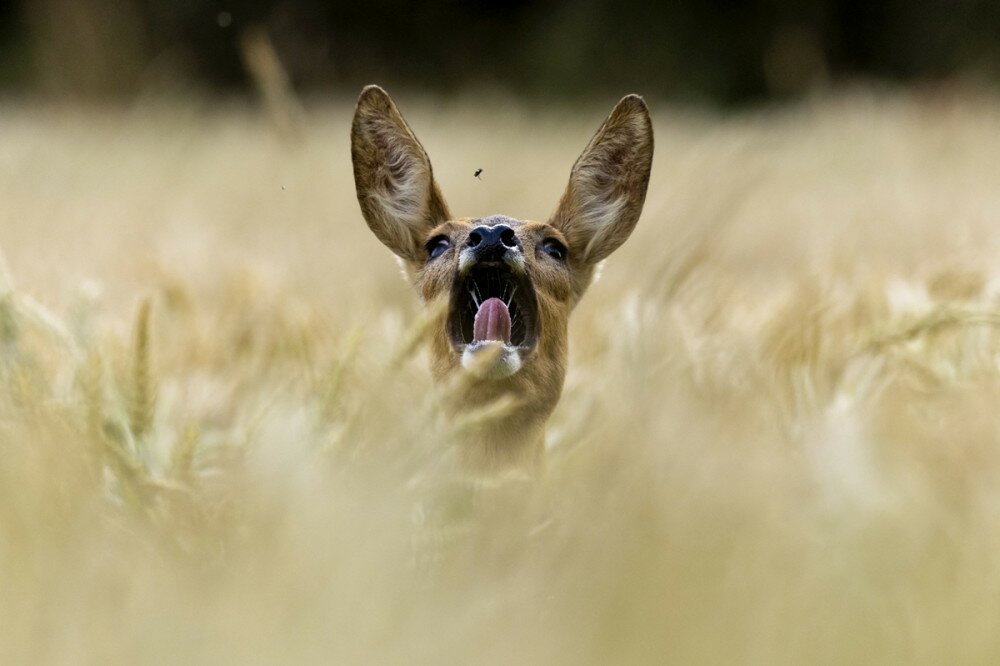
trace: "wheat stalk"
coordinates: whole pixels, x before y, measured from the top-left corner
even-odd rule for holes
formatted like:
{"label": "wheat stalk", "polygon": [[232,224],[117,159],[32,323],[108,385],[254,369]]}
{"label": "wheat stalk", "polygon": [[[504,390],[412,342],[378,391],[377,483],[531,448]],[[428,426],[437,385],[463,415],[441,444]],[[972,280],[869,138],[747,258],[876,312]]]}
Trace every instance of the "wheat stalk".
{"label": "wheat stalk", "polygon": [[943,306],[907,323],[900,328],[875,334],[868,341],[861,345],[860,353],[873,353],[881,351],[888,347],[905,343],[926,335],[933,334],[951,328],[974,326],[984,326],[1000,327],[1000,313],[988,311],[980,311],[950,306]]}
{"label": "wheat stalk", "polygon": [[132,370],[130,399],[128,409],[130,431],[137,442],[142,440],[149,432],[152,426],[156,397],[155,381],[152,374],[150,340],[150,324],[151,302],[147,297],[141,304],[136,317],[133,335]]}
{"label": "wheat stalk", "polygon": [[104,384],[103,361],[99,353],[92,349],[88,354],[86,362],[80,373],[80,385],[84,398],[86,433],[90,447],[92,463],[96,471],[103,465],[107,443],[104,431]]}
{"label": "wheat stalk", "polygon": [[195,455],[197,450],[200,437],[199,427],[191,423],[184,430],[181,436],[171,451],[171,456],[169,474],[170,479],[177,482],[185,482],[190,480]]}

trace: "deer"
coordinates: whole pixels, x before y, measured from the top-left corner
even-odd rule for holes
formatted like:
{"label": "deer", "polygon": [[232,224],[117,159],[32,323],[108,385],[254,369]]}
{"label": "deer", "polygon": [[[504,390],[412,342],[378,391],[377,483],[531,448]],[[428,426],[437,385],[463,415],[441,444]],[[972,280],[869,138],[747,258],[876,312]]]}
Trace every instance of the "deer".
{"label": "deer", "polygon": [[518,219],[497,213],[482,217],[453,217],[434,176],[428,155],[386,91],[374,84],[361,91],[351,125],[351,154],[356,191],[363,218],[374,236],[395,254],[426,308],[438,306],[428,325],[432,376],[438,383],[459,376],[461,389],[443,402],[446,415],[456,418],[512,397],[516,406],[504,416],[467,429],[459,444],[463,459],[474,468],[538,469],[543,466],[546,424],[560,398],[567,369],[569,316],[590,285],[601,263],[627,240],[638,222],[647,192],[653,157],[653,128],[644,98],[632,93],[620,99],[571,168],[568,183],[552,214],[545,222]]}

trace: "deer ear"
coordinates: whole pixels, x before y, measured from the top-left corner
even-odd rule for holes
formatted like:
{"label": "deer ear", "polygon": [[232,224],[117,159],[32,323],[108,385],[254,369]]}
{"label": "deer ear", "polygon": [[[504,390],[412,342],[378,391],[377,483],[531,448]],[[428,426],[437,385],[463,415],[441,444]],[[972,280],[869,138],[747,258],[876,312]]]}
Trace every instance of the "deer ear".
{"label": "deer ear", "polygon": [[619,102],[591,140],[572,168],[568,185],[550,223],[561,231],[568,240],[571,257],[590,265],[600,262],[625,242],[636,225],[644,202],[650,174],[653,151],[653,132],[647,106],[639,95],[628,95]]}
{"label": "deer ear", "polygon": [[362,213],[369,227],[379,240],[404,260],[422,264],[424,254],[421,244],[427,232],[451,216],[433,176],[430,161],[425,151],[387,93],[378,86],[370,85],[363,90],[359,98],[352,123],[351,150],[356,190]]}

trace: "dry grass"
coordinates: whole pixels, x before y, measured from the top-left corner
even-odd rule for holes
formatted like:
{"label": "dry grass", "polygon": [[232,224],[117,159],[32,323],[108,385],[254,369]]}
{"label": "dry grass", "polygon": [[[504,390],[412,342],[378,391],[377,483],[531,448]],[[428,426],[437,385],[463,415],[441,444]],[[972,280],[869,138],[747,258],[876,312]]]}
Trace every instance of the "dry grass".
{"label": "dry grass", "polygon": [[[611,261],[573,319],[571,371],[550,431],[547,473],[536,482],[504,477],[487,482],[464,478],[448,439],[458,424],[441,423],[425,367],[417,305],[388,254],[364,228],[353,194],[347,147],[348,103],[308,111],[300,143],[287,147],[252,113],[192,106],[111,111],[0,107],[0,239],[9,264],[0,291],[0,663],[996,663],[1000,656],[1000,279],[999,100],[922,100],[857,93],[787,111],[725,119],[682,114],[654,104],[658,145],[650,196],[636,235]],[[426,146],[454,212],[543,218],[555,203],[571,164],[605,110],[539,115],[500,103],[424,103],[398,99]]]}

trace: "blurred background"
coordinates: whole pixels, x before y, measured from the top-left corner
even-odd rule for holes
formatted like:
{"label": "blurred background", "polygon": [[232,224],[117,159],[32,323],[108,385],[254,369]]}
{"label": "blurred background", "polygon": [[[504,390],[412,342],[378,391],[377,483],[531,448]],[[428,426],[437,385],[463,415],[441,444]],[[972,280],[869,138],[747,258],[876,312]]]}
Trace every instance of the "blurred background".
{"label": "blurred background", "polygon": [[265,34],[296,91],[302,95],[356,92],[365,83],[376,81],[395,89],[416,88],[426,92],[447,93],[466,88],[493,89],[531,99],[609,96],[628,91],[702,105],[729,107],[798,97],[834,83],[883,81],[946,89],[960,82],[995,83],[1000,71],[1000,4],[992,0],[784,0],[649,2],[638,0],[517,0],[502,2],[371,0],[364,2],[327,2],[323,0],[248,0],[244,1],[158,0],[9,0],[0,4],[0,92],[126,100],[139,94],[206,92],[232,94],[248,90],[247,45]]}

